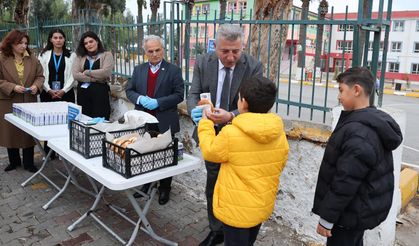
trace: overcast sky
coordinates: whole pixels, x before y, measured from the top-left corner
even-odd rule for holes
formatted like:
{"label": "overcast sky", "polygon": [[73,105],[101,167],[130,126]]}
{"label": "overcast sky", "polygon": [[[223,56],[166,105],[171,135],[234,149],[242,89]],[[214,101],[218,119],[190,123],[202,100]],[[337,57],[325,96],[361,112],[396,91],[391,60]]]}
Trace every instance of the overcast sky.
{"label": "overcast sky", "polygon": [[[334,13],[338,13],[345,12],[346,5],[348,5],[348,12],[356,12],[358,7],[358,0],[346,0],[348,1],[340,0],[329,0],[329,6],[334,6]],[[393,11],[402,10],[419,10],[418,0],[393,0],[393,8],[392,6]],[[126,0],[126,10],[129,10],[135,17],[137,14],[137,5],[136,0]],[[312,0],[312,2],[310,5],[310,11],[317,12],[318,5],[321,0]],[[373,0],[374,6],[373,4],[374,10],[378,9],[379,0]],[[150,14],[149,0],[147,0],[147,10],[143,11],[147,14]],[[294,5],[301,6],[301,0],[294,0]],[[385,4],[384,10],[388,10],[386,4],[389,0],[384,0]],[[161,1],[161,9],[163,4],[164,1]],[[329,10],[330,13],[330,7]]]}

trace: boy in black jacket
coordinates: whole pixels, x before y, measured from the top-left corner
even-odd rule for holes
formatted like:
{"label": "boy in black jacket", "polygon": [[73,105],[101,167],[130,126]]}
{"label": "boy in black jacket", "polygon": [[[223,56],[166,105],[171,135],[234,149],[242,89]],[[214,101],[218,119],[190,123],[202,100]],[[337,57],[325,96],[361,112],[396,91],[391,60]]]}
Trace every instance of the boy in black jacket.
{"label": "boy in black jacket", "polygon": [[334,245],[344,246],[363,245],[363,235],[365,230],[374,228],[385,220],[391,207],[394,187],[393,162],[392,151],[398,147],[402,141],[401,131],[395,120],[385,113],[369,105],[369,98],[374,88],[374,78],[367,68],[350,68],[336,77],[339,84],[339,94],[338,98],[344,109],[341,113],[338,123],[328,142],[320,168],[314,199],[313,212],[321,217],[316,231],[321,235],[327,237],[327,246]]}

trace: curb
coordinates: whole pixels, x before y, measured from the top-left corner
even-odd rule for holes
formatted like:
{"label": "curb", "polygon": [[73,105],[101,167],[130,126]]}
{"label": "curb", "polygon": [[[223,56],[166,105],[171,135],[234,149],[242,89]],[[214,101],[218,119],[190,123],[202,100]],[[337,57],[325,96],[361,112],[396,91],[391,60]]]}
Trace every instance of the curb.
{"label": "curb", "polygon": [[[408,97],[419,98],[419,90],[405,91],[397,91],[393,89],[388,89],[384,88],[383,94],[391,95],[404,96]],[[332,81],[328,83],[328,87],[331,88],[337,88],[339,87],[337,83]],[[314,84],[311,82],[307,81],[303,81],[303,85],[313,86],[312,85]],[[315,86],[326,87],[326,83],[316,83]],[[300,84],[300,81],[296,80],[291,80],[291,83],[294,84]],[[288,80],[286,79],[280,79],[280,82],[283,83],[288,83]]]}

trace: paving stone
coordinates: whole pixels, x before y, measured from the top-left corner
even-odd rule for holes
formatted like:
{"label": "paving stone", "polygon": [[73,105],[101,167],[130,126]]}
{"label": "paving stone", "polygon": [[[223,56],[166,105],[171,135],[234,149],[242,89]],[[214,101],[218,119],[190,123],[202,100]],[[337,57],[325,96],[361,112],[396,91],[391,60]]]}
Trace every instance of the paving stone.
{"label": "paving stone", "polygon": [[93,240],[90,236],[90,235],[86,233],[83,233],[78,236],[74,238],[67,240],[61,242],[61,245],[64,246],[68,246],[81,245],[87,242],[92,242]]}
{"label": "paving stone", "polygon": [[30,232],[25,228],[21,228],[21,229],[17,231],[11,230],[3,234],[2,233],[1,240],[4,243],[8,243],[16,239],[22,238],[26,238],[31,236]]}
{"label": "paving stone", "polygon": [[72,211],[69,213],[58,216],[55,218],[55,222],[58,224],[71,224],[72,221],[74,221],[81,216],[78,212],[74,211]]}

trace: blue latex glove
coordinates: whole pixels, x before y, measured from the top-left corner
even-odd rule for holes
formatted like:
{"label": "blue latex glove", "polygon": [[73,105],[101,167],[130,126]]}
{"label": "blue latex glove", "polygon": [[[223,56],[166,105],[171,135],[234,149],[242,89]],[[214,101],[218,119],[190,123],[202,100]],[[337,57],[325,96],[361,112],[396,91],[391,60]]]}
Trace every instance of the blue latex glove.
{"label": "blue latex glove", "polygon": [[140,106],[141,104],[144,108],[146,106],[144,105],[148,102],[149,98],[150,97],[145,96],[141,96],[139,100]]}
{"label": "blue latex glove", "polygon": [[92,125],[100,123],[106,122],[105,118],[103,117],[96,117],[94,118],[93,118],[87,122],[88,125]]}
{"label": "blue latex glove", "polygon": [[153,110],[157,108],[159,106],[157,101],[156,99],[147,97],[144,107],[148,109],[149,110]]}
{"label": "blue latex glove", "polygon": [[195,108],[191,110],[192,120],[197,124],[198,124],[202,117],[202,113],[203,109],[201,108]]}

